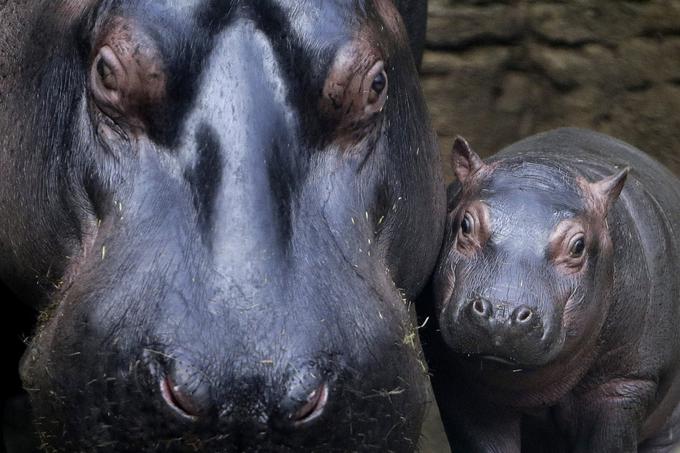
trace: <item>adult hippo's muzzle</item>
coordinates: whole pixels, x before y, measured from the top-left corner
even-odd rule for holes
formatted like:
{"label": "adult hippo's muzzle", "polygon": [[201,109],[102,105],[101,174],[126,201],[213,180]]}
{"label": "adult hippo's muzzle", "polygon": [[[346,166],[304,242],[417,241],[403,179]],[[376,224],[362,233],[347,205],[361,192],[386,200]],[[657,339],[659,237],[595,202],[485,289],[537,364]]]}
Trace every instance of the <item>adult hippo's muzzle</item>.
{"label": "adult hippo's muzzle", "polygon": [[[11,225],[0,219],[2,258],[21,255],[25,261],[2,264],[0,276],[20,292],[38,269],[52,290],[30,292],[49,302],[21,364],[22,380],[32,400],[36,424],[44,446],[57,451],[408,451],[415,448],[429,391],[408,301],[419,292],[431,272],[441,242],[444,202],[437,155],[401,19],[389,1],[315,3],[301,9],[293,2],[189,2],[183,7],[121,0],[110,2],[56,2],[33,25],[54,40],[27,43],[25,53],[47,62],[26,77],[38,85],[16,91],[14,101],[35,90],[39,99],[57,98],[42,110],[28,102],[30,128],[9,128],[6,114],[0,123],[8,140],[17,139],[24,162],[16,165],[3,153],[2,181],[25,186],[26,167],[53,175],[44,182],[59,202],[43,203],[43,190],[26,190],[21,206],[34,204],[44,210],[35,214],[22,213],[1,188],[0,206],[22,218]],[[54,133],[67,139],[53,141],[54,134],[21,137],[26,131],[59,129]],[[35,228],[23,228],[34,214],[42,219]],[[45,249],[53,252],[49,257],[30,261]],[[50,81],[63,80],[56,93]]]}

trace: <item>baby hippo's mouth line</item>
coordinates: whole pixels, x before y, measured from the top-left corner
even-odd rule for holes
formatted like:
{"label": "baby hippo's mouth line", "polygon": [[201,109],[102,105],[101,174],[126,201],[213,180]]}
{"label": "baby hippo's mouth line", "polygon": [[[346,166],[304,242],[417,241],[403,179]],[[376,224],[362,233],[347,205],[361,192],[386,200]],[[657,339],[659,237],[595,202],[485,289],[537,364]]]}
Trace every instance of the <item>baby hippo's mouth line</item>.
{"label": "baby hippo's mouth line", "polygon": [[515,372],[524,371],[532,368],[526,364],[523,364],[510,358],[491,354],[465,354],[464,359],[470,363],[479,365],[483,369],[488,366],[490,369],[505,370],[509,370]]}
{"label": "baby hippo's mouth line", "polygon": [[502,365],[515,367],[518,366],[518,363],[512,360],[505,358],[493,355],[480,355],[479,358],[485,361],[492,362]]}
{"label": "baby hippo's mouth line", "polygon": [[307,397],[307,401],[293,416],[294,425],[297,427],[310,422],[320,417],[323,412],[328,400],[328,387],[326,383],[324,383],[316,389]]}

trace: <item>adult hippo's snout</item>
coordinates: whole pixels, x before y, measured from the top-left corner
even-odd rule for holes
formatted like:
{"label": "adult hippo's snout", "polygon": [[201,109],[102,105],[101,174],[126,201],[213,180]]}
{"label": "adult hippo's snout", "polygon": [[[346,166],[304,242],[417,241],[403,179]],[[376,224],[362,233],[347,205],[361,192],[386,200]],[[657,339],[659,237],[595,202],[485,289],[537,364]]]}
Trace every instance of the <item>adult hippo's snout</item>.
{"label": "adult hippo's snout", "polygon": [[[302,428],[321,417],[324,413],[329,402],[331,388],[337,384],[337,374],[320,364],[309,364],[298,367],[289,367],[278,373],[263,373],[259,376],[241,377],[240,383],[233,378],[225,385],[211,378],[199,367],[175,357],[169,360],[158,357],[159,352],[148,349],[145,362],[149,365],[149,376],[142,380],[141,385],[149,385],[152,394],[158,394],[170,410],[181,419],[203,424],[212,418],[231,424],[244,425],[261,423],[264,431],[269,423],[279,430]],[[276,384],[268,384],[265,381],[274,374],[278,374],[283,378]],[[241,395],[251,395],[247,398],[239,397],[233,389],[241,389]],[[273,361],[263,361],[262,365],[273,367]],[[227,395],[222,390],[226,388],[232,389]],[[154,384],[159,387],[153,390]]]}
{"label": "adult hippo's snout", "polygon": [[408,451],[415,448],[428,395],[428,384],[408,300],[418,294],[432,270],[442,238],[444,197],[436,151],[402,21],[391,1],[297,3],[278,1],[251,2],[194,0],[183,4],[120,0],[109,2],[44,2],[22,11],[36,38],[16,43],[36,65],[22,66],[0,119],[0,208],[14,215],[0,217],[0,278],[26,300],[37,299],[44,315],[21,363],[22,382],[31,396],[37,429],[45,446],[57,451]]}

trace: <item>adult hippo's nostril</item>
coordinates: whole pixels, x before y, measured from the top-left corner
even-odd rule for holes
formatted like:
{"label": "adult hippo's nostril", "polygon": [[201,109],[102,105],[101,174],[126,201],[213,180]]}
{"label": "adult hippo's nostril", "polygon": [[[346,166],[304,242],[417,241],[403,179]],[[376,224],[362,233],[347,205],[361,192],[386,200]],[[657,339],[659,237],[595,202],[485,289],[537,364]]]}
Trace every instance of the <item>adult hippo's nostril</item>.
{"label": "adult hippo's nostril", "polygon": [[292,418],[295,427],[300,427],[320,417],[324,410],[328,400],[329,392],[328,385],[324,383],[319,386],[319,387],[309,394],[306,401],[303,406],[298,409],[294,414]]}
{"label": "adult hippo's nostril", "polygon": [[172,362],[168,364],[163,364],[153,361],[151,367],[152,374],[159,384],[161,397],[164,402],[172,411],[183,419],[194,421],[208,414],[214,407],[211,387],[205,374],[179,355],[174,356]]}
{"label": "adult hippo's nostril", "polygon": [[182,417],[193,421],[198,418],[200,411],[190,396],[186,394],[180,386],[174,384],[170,378],[167,376],[161,379],[160,384],[161,394],[164,400],[171,409]]}
{"label": "adult hippo's nostril", "polygon": [[276,402],[276,410],[272,420],[277,429],[284,431],[303,428],[318,420],[328,412],[329,402],[336,377],[325,365],[321,366],[317,364],[299,366],[289,377],[288,381],[283,389],[284,393],[283,397]]}

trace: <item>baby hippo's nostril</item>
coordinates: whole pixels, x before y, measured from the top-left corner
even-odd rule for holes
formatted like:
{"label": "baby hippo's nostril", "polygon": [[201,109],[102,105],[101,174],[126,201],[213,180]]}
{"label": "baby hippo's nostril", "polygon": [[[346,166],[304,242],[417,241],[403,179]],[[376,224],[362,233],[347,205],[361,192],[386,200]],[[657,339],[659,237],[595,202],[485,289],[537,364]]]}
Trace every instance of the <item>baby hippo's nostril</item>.
{"label": "baby hippo's nostril", "polygon": [[530,322],[533,316],[533,311],[528,307],[523,305],[515,309],[512,317],[515,322],[523,324]]}
{"label": "baby hippo's nostril", "polygon": [[328,400],[328,387],[326,383],[324,383],[309,394],[303,406],[298,409],[293,416],[293,421],[295,426],[301,426],[321,416]]}
{"label": "baby hippo's nostril", "polygon": [[183,392],[180,386],[174,384],[169,377],[165,376],[160,382],[161,394],[167,405],[175,411],[179,415],[192,421],[197,419],[199,414],[199,410],[189,396]]}
{"label": "baby hippo's nostril", "polygon": [[492,311],[490,302],[488,300],[481,298],[476,298],[472,303],[472,310],[474,314],[478,316],[487,318],[491,316],[491,311]]}

